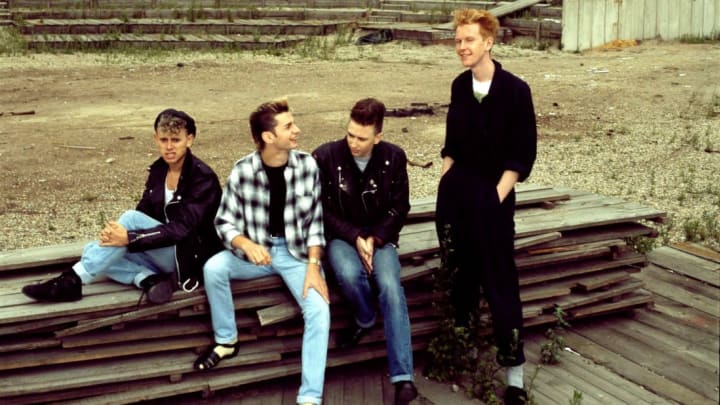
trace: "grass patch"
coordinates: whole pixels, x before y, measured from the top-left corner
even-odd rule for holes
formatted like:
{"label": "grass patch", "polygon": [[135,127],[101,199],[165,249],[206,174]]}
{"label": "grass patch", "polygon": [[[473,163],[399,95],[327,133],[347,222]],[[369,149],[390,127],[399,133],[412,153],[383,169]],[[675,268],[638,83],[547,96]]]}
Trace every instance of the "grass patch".
{"label": "grass patch", "polygon": [[679,38],[679,42],[689,44],[703,44],[712,43],[720,41],[720,32],[714,32],[709,35],[705,36],[700,36],[687,34],[683,35]]}
{"label": "grass patch", "polygon": [[5,55],[9,55],[22,54],[26,52],[28,48],[27,43],[24,38],[16,28],[12,27],[0,27],[0,54]]}
{"label": "grass patch", "polygon": [[720,213],[716,212],[704,212],[700,218],[694,218],[689,220],[684,224],[683,228],[686,240],[691,242],[720,244]]}

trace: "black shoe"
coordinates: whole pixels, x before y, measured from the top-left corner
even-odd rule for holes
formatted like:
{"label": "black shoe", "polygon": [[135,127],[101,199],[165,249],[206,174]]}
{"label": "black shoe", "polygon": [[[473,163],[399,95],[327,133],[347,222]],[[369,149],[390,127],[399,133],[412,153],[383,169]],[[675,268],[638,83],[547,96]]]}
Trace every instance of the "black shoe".
{"label": "black shoe", "polygon": [[27,296],[38,301],[61,302],[79,301],[82,297],[82,283],[80,277],[72,270],[63,272],[60,276],[44,282],[36,284],[27,285],[22,288],[22,292]]}
{"label": "black shoe", "polygon": [[160,304],[168,302],[172,296],[174,291],[173,282],[171,278],[167,276],[158,274],[152,274],[141,281],[140,286],[143,290],[143,294],[147,296],[148,301],[154,304]]}
{"label": "black shoe", "polygon": [[371,328],[364,328],[354,325],[340,332],[338,336],[338,346],[341,348],[351,348],[357,346],[358,342],[367,334],[368,334]]}
{"label": "black shoe", "polygon": [[513,386],[508,386],[505,391],[504,400],[504,405],[524,405],[528,403],[528,397],[527,393],[524,389]]}
{"label": "black shoe", "polygon": [[394,384],[395,386],[395,405],[407,405],[418,396],[418,392],[412,381],[401,381]]}

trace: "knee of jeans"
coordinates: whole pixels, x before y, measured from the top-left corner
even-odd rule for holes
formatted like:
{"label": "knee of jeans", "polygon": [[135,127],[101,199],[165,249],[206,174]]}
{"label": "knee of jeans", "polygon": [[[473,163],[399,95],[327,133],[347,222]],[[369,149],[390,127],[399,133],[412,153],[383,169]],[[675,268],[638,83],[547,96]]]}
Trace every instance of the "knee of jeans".
{"label": "knee of jeans", "polygon": [[99,242],[97,241],[92,241],[90,242],[89,242],[84,246],[82,255],[84,255],[89,251],[99,246]]}
{"label": "knee of jeans", "polygon": [[135,223],[136,219],[141,216],[146,215],[136,210],[129,210],[122,213],[119,218],[117,222],[124,226],[124,227],[128,229],[132,229],[132,224]]}
{"label": "knee of jeans", "polygon": [[391,295],[396,295],[402,291],[402,287],[401,282],[399,277],[394,274],[389,274],[385,272],[375,271],[374,274],[375,280],[379,289],[381,293],[385,292]]}
{"label": "knee of jeans", "polygon": [[206,286],[213,286],[227,284],[229,281],[229,276],[227,270],[227,266],[222,265],[220,260],[216,254],[208,260],[205,264],[203,268],[204,281]]}
{"label": "knee of jeans", "polygon": [[303,317],[306,323],[312,323],[320,328],[329,330],[330,322],[330,314],[329,305],[316,292],[315,296],[309,294],[303,309]]}
{"label": "knee of jeans", "polygon": [[346,286],[344,285],[353,286],[356,282],[356,277],[361,273],[351,267],[348,263],[336,262],[330,264],[336,279],[341,286]]}

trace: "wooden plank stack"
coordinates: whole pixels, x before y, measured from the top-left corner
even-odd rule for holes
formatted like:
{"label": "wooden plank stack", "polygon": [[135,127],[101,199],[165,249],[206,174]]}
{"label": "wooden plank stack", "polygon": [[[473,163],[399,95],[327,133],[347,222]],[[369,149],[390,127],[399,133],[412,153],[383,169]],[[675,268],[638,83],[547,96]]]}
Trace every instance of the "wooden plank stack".
{"label": "wooden plank stack", "polygon": [[[240,354],[208,372],[195,372],[191,366],[198,352],[213,342],[205,294],[202,289],[191,293],[177,292],[169,303],[158,306],[139,301],[139,290],[107,281],[84,286],[82,301],[56,304],[34,303],[19,292],[22,285],[55,276],[80,256],[82,244],[8,252],[0,252],[0,401],[4,404],[50,403],[121,404],[194,392],[208,395],[216,390],[299,373],[302,321],[297,307],[278,276],[233,284],[237,321],[242,343]],[[653,236],[654,230],[641,222],[663,220],[664,212],[611,198],[565,189],[524,185],[518,188],[516,219],[516,260],[519,270],[526,326],[554,324],[556,306],[566,311],[568,320],[635,308],[653,301],[633,274],[646,264],[646,256],[635,251],[628,240],[640,236]],[[403,280],[410,312],[414,349],[424,349],[440,323],[433,310],[432,272],[440,266],[433,214],[434,199],[416,200],[400,240]],[[327,373],[333,373],[332,367],[385,356],[383,330],[379,325],[352,350],[339,350],[335,343],[335,332],[347,326],[351,315],[334,287],[331,309],[333,319]]]}

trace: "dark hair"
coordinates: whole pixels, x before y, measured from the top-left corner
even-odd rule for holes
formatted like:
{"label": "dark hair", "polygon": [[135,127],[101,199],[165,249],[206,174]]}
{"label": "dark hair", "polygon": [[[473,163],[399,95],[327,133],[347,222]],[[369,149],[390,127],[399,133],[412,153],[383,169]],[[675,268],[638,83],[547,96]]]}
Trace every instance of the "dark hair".
{"label": "dark hair", "polygon": [[282,113],[289,112],[289,107],[287,99],[280,99],[261,104],[250,114],[249,121],[252,137],[259,150],[263,150],[265,145],[262,135],[263,132],[268,131],[272,132],[277,124],[276,116]]}
{"label": "dark hair", "polygon": [[375,134],[381,133],[383,129],[383,122],[386,109],[385,105],[380,101],[374,98],[365,98],[357,102],[352,109],[350,115],[350,119],[363,126],[373,125],[375,130]]}
{"label": "dark hair", "polygon": [[154,128],[157,133],[158,128],[159,128],[165,131],[176,133],[182,129],[186,129],[188,135],[192,135],[196,136],[196,129],[195,120],[185,112],[169,108],[159,113],[154,122]]}

